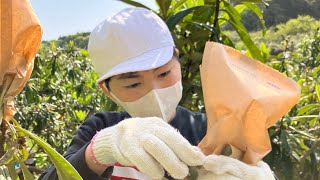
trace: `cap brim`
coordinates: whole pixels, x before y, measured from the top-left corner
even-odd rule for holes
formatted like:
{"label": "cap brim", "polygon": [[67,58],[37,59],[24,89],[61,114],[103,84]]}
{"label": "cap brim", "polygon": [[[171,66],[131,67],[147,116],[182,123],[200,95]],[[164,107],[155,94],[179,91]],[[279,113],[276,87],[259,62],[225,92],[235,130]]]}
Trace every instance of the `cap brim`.
{"label": "cap brim", "polygon": [[132,72],[149,70],[157,68],[167,63],[172,59],[174,47],[172,46],[167,46],[158,49],[152,50],[130,59],[116,66],[104,75],[100,77],[97,81],[97,83],[104,80],[109,78],[110,77],[124,73]]}

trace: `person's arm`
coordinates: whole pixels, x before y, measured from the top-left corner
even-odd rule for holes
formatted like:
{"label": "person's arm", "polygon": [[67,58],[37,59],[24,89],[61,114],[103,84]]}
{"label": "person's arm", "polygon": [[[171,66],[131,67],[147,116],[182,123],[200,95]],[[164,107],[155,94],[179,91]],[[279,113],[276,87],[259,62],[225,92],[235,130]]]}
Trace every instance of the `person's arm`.
{"label": "person's arm", "polygon": [[[80,126],[72,140],[71,144],[68,148],[67,152],[64,156],[69,162],[78,172],[82,177],[84,179],[104,179],[100,176],[107,167],[101,167],[93,161],[88,153],[87,149],[89,146],[91,140],[98,130],[99,131],[104,128],[109,127],[116,124],[120,121],[125,118],[123,114],[118,113],[98,113],[88,119]],[[45,171],[39,178],[41,180],[58,180],[57,172],[53,165]]]}

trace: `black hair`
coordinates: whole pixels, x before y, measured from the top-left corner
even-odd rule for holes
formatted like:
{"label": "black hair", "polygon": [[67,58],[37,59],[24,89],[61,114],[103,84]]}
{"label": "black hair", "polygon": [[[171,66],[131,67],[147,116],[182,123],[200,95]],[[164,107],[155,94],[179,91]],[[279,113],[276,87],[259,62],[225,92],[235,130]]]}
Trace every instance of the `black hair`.
{"label": "black hair", "polygon": [[[177,50],[174,46],[173,49],[174,47],[173,52],[173,57],[175,57],[178,61],[180,63],[179,53],[178,48]],[[111,77],[110,77],[104,80],[104,82],[106,87],[109,92],[111,91],[109,84],[109,83],[111,79]]]}
{"label": "black hair", "polygon": [[109,78],[105,79],[104,82],[106,87],[109,92],[111,91],[110,87],[109,86],[109,82],[111,78],[110,76]]}

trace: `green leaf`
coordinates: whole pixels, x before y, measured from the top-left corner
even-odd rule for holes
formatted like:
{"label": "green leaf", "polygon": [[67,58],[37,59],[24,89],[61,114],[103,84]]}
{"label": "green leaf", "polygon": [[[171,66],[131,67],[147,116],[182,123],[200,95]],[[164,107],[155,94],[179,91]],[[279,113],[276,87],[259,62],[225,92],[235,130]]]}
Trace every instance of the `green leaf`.
{"label": "green leaf", "polygon": [[[205,6],[201,8],[194,11],[188,20],[195,21],[199,23],[203,23],[208,24],[208,20],[210,22],[214,14],[214,11],[213,6],[207,5],[203,5]],[[191,28],[190,31],[193,31]]]}
{"label": "green leaf", "polygon": [[316,87],[316,92],[319,103],[320,101],[320,85],[316,85],[315,89]]}
{"label": "green leaf", "polygon": [[241,26],[243,25],[238,25],[236,24],[231,21],[229,21],[229,22],[239,35],[241,39],[247,48],[253,58],[259,60],[263,60],[263,58],[260,51],[254,43],[251,38],[247,31]]}
{"label": "green leaf", "polygon": [[317,119],[319,118],[314,118],[310,120],[309,125],[310,127],[314,127],[319,120]]}
{"label": "green leaf", "polygon": [[247,2],[259,4],[264,4],[265,6],[269,6],[269,5],[266,1],[262,0],[240,0],[240,2]]}
{"label": "green leaf", "polygon": [[127,4],[137,7],[140,7],[145,8],[150,10],[152,9],[138,2],[130,0],[117,0]]}
{"label": "green leaf", "polygon": [[228,21],[231,25],[236,31],[239,35],[241,39],[246,46],[252,57],[259,60],[263,60],[263,58],[259,49],[254,43],[251,38],[241,21],[241,17],[237,10],[231,5],[228,3],[224,1],[223,0],[225,7],[226,11],[228,14],[230,18],[230,20]]}
{"label": "green leaf", "polygon": [[173,11],[181,7],[187,0],[181,0],[179,1],[174,5],[172,9]]}
{"label": "green leaf", "polygon": [[20,155],[21,155],[21,159],[22,157],[21,161],[23,161],[23,162],[27,160],[29,156],[29,154],[28,150],[24,147],[24,148],[18,150]]}
{"label": "green leaf", "polygon": [[221,32],[220,33],[220,37],[222,38],[223,44],[227,45],[231,47],[235,47],[234,43],[232,41],[228,36]]}
{"label": "green leaf", "polygon": [[254,14],[258,17],[261,24],[263,28],[262,33],[263,31],[263,35],[265,35],[266,31],[266,30],[265,22],[263,18],[263,13],[261,9],[256,5],[252,3],[242,3],[253,12],[254,12]]}
{"label": "green leaf", "polygon": [[160,11],[163,16],[164,20],[168,19],[167,18],[168,13],[167,13],[169,8],[171,4],[171,0],[156,0],[157,3],[160,8]]}
{"label": "green leaf", "polygon": [[[199,23],[194,21],[188,21],[188,22],[198,26],[201,27],[202,27],[208,30],[214,34],[215,35],[220,34],[218,35],[222,35],[222,38],[226,38],[222,40],[225,40],[227,45],[231,41],[227,36],[223,36],[224,35],[220,33],[222,32],[217,29],[217,28],[209,26],[209,25],[203,23]],[[220,42],[219,39],[215,38],[217,39],[214,39],[215,42]]]}
{"label": "green leaf", "polygon": [[[225,9],[229,16],[231,20],[233,20],[235,22],[239,21],[239,23],[242,19],[241,14],[240,16],[240,12],[238,12],[238,10],[229,3],[225,1],[223,1]],[[237,6],[241,8],[240,9],[244,10],[245,9],[245,5],[243,8],[242,6],[244,5],[239,5]]]}
{"label": "green leaf", "polygon": [[54,150],[49,144],[45,142],[40,138],[32,133],[24,129],[19,126],[15,126],[16,129],[33,139],[36,143],[44,149],[50,158],[56,168],[59,179],[68,180],[80,180],[82,179],[80,175],[68,161],[64,159],[64,157]]}
{"label": "green leaf", "polygon": [[199,0],[187,0],[185,4],[187,7],[188,8],[194,7],[200,4],[204,4],[203,1]]}
{"label": "green leaf", "polygon": [[297,115],[299,116],[304,114],[310,110],[314,108],[319,107],[319,104],[311,104],[304,106],[298,109]]}
{"label": "green leaf", "polygon": [[316,67],[312,70],[312,72],[314,78],[318,78],[320,69],[320,66],[318,66]]}
{"label": "green leaf", "polygon": [[203,6],[196,6],[194,7],[180,11],[177,13],[171,16],[167,19],[166,23],[170,31],[172,31],[179,22],[186,16],[192,12],[202,7],[205,7]]}
{"label": "green leaf", "polygon": [[76,118],[77,116],[77,120],[78,119],[81,121],[85,120],[86,116],[87,116],[87,112],[82,110],[76,110],[74,111]]}
{"label": "green leaf", "polygon": [[[230,19],[230,17],[227,12],[223,11],[221,11],[225,13],[221,13],[220,17],[219,18],[219,26],[220,26],[222,25]],[[247,6],[240,4],[238,5],[237,5],[234,7],[239,14],[241,14],[246,8],[247,10]]]}
{"label": "green leaf", "polygon": [[263,43],[260,43],[260,50],[265,53],[268,54],[270,53],[270,48],[267,48],[265,44],[266,43],[261,42]]}
{"label": "green leaf", "polygon": [[89,56],[89,54],[87,50],[81,49],[80,52],[82,56],[87,57]]}

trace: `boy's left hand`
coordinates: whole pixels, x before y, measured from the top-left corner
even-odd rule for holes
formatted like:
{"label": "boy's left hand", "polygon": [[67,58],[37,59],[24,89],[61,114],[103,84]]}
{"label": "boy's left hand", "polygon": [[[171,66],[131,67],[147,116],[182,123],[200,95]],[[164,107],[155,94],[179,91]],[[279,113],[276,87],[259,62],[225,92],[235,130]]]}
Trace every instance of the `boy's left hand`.
{"label": "boy's left hand", "polygon": [[229,157],[221,155],[210,155],[207,156],[203,166],[198,172],[198,180],[211,180],[215,179],[220,180],[238,180],[242,179],[247,180],[274,180],[275,178],[273,172],[270,168],[268,164],[262,161],[259,161],[256,166],[249,165],[242,162],[236,159]]}

